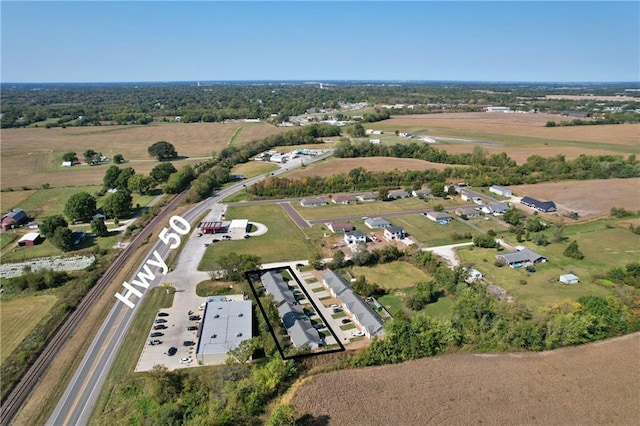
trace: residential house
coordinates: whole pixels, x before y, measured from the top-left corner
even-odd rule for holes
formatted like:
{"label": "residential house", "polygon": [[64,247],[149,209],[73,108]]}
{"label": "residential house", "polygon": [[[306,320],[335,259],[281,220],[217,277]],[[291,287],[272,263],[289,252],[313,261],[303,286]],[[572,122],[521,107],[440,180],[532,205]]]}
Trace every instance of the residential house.
{"label": "residential house", "polygon": [[327,223],[326,225],[329,230],[334,233],[343,233],[351,231],[355,230],[354,229],[353,225],[346,223]]}
{"label": "residential house", "polygon": [[295,347],[299,348],[303,346],[307,345],[312,349],[316,349],[322,345],[322,339],[309,318],[304,312],[303,308],[295,302],[287,302],[280,305],[278,308],[279,315],[285,328],[286,328],[290,338]]}
{"label": "residential house", "polygon": [[322,275],[323,285],[328,289],[330,293],[334,298],[339,297],[346,291],[350,291],[351,289],[349,285],[335,272],[329,269],[325,274]]}
{"label": "residential house", "polygon": [[521,199],[520,202],[525,205],[541,212],[555,212],[557,209],[555,203],[552,201],[540,201],[530,197],[526,196]]}
{"label": "residential house", "polygon": [[379,139],[369,139],[369,142],[372,144],[380,144],[381,142],[381,140]]}
{"label": "residential house", "polygon": [[38,232],[30,232],[32,233],[28,233],[23,236],[18,240],[17,245],[21,247],[26,246],[33,246],[38,244],[42,242],[43,238]]}
{"label": "residential house", "polygon": [[508,209],[508,208],[507,204],[498,202],[494,202],[496,203],[490,203],[482,206],[481,211],[487,214],[491,214],[495,216],[503,215]]}
{"label": "residential house", "polygon": [[447,224],[453,220],[453,217],[449,214],[445,212],[441,212],[431,211],[427,212],[421,213],[429,219],[435,222],[437,222],[441,224]]}
{"label": "residential house", "polygon": [[292,292],[289,288],[287,282],[283,278],[281,274],[273,271],[268,271],[261,276],[261,281],[267,293],[271,295],[278,305],[287,302],[295,302],[296,300]]}
{"label": "residential house", "polygon": [[367,239],[367,236],[361,231],[357,230],[353,230],[345,233],[344,240],[347,244],[358,243],[366,243]]}
{"label": "residential house", "polygon": [[14,209],[4,216],[2,218],[0,225],[4,231],[28,223],[28,217],[26,213],[21,209],[17,208],[18,209]]}
{"label": "residential house", "polygon": [[356,195],[357,200],[361,202],[367,202],[374,201],[378,200],[379,196],[379,192],[375,191],[368,193],[364,193]]}
{"label": "residential house", "polygon": [[431,190],[427,187],[423,187],[422,189],[418,190],[413,190],[412,192],[412,196],[424,199],[428,198],[431,194]]}
{"label": "residential house", "polygon": [[385,228],[391,225],[390,224],[390,223],[384,219],[380,217],[377,217],[373,218],[369,218],[365,219],[365,225],[370,228],[372,229]]}
{"label": "residential house", "polygon": [[511,197],[513,192],[509,189],[505,187],[496,185],[494,185],[489,188],[489,192],[494,193],[501,196],[507,197]]}
{"label": "residential house", "polygon": [[406,234],[403,228],[399,226],[389,226],[385,228],[383,233],[385,238],[390,241],[392,240],[396,240],[403,239],[406,235]]}
{"label": "residential house", "polygon": [[398,189],[394,190],[389,190],[387,194],[387,198],[390,199],[402,199],[407,198],[411,195],[408,192],[402,189]]}
{"label": "residential house", "polygon": [[548,259],[542,255],[531,250],[525,247],[518,246],[516,251],[514,252],[496,255],[496,259],[504,261],[508,265],[515,268],[532,264],[546,262]]}
{"label": "residential house", "polygon": [[458,216],[465,218],[476,218],[480,216],[480,213],[475,209],[471,207],[460,207],[455,209],[454,213]]}
{"label": "residential house", "polygon": [[307,207],[318,206],[323,206],[328,204],[326,199],[323,197],[315,197],[313,198],[306,198],[301,200],[300,202],[301,206]]}
{"label": "residential house", "polygon": [[566,274],[560,275],[559,280],[561,283],[568,284],[577,284],[579,281],[579,277],[573,274],[569,273],[570,274]]}
{"label": "residential house", "polygon": [[341,194],[339,195],[333,195],[332,198],[332,202],[335,204],[353,204],[357,203],[358,200],[355,194]]}

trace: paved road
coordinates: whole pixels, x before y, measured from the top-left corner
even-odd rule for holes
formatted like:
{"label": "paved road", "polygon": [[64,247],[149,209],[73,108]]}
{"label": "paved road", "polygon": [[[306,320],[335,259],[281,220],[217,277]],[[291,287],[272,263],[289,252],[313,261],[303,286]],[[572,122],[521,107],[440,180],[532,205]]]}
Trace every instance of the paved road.
{"label": "paved road", "polygon": [[[61,398],[52,415],[46,424],[55,426],[62,425],[82,425],[87,424],[105,380],[140,304],[136,297],[132,296],[130,300],[136,304],[133,309],[116,299],[113,307],[107,316]],[[223,199],[243,189],[245,187],[266,178],[262,175],[239,182],[220,191],[214,196],[198,204],[182,216],[191,224],[206,211],[210,209],[217,211],[224,208],[218,203]],[[149,250],[148,255],[128,282],[132,281],[143,268],[147,259],[151,259],[153,251],[157,250],[162,260],[167,258],[170,251],[169,246],[160,241],[156,235]],[[187,258],[180,257],[176,263],[176,267],[183,266],[189,268],[194,264],[193,256],[186,254]],[[167,276],[157,272],[155,278],[149,281],[149,289],[167,281]],[[277,175],[300,166],[295,164],[283,164],[280,169],[271,174]],[[307,164],[326,158],[331,152],[304,162]],[[175,270],[171,272],[173,278],[178,278],[179,272]],[[151,271],[159,271],[158,267],[152,267]]]}
{"label": "paved road", "polygon": [[300,229],[306,229],[311,227],[310,223],[303,218],[291,205],[289,202],[282,202],[278,204],[280,204],[285,211],[296,224]]}

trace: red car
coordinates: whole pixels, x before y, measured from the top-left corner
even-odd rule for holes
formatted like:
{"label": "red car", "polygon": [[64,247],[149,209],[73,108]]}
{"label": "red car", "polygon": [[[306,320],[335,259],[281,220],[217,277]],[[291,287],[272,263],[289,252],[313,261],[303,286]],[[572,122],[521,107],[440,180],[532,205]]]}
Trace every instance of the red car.
{"label": "red car", "polygon": [[162,324],[158,324],[153,327],[154,330],[166,329],[167,327],[166,325]]}

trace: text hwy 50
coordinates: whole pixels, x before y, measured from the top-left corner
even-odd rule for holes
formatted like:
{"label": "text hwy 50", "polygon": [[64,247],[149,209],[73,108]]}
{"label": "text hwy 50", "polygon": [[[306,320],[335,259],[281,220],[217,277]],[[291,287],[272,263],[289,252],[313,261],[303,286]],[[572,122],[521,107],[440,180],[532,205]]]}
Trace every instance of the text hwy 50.
{"label": "text hwy 50", "polygon": [[[136,304],[129,299],[133,295],[140,299],[144,293],[135,287],[147,289],[152,281],[156,278],[156,274],[151,270],[150,266],[160,268],[161,274],[166,275],[168,271],[168,267],[156,249],[151,256],[145,263],[134,279],[129,283],[125,281],[122,286],[127,290],[123,293],[116,293],[115,297],[130,308],[134,308]],[[169,219],[169,228],[163,228],[159,235],[159,239],[172,250],[178,248],[181,243],[181,236],[188,234],[191,229],[190,223],[180,216],[174,215]]]}

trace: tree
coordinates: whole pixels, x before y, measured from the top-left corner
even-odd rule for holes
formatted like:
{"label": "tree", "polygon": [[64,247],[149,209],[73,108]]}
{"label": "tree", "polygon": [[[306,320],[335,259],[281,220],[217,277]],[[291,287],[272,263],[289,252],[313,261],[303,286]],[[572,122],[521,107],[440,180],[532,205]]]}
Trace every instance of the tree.
{"label": "tree", "polygon": [[125,160],[122,154],[115,154],[113,158],[113,162],[116,164],[120,164],[124,162]]}
{"label": "tree", "polygon": [[338,269],[342,267],[344,265],[345,257],[344,253],[340,250],[336,250],[333,255],[332,262],[331,260],[330,267],[332,269]]}
{"label": "tree", "polygon": [[92,220],[91,225],[91,230],[93,234],[100,237],[104,237],[108,235],[108,230],[104,222],[101,218],[96,218]]}
{"label": "tree", "polygon": [[53,235],[50,239],[51,243],[58,248],[64,251],[68,251],[72,249],[74,244],[73,233],[68,227],[57,227]]}
{"label": "tree", "polygon": [[244,273],[252,270],[256,270],[262,261],[259,256],[244,254],[240,254],[233,252],[221,256],[217,263],[228,279],[235,282],[240,282],[244,280]]}
{"label": "tree", "polygon": [[517,225],[519,224],[521,219],[524,215],[522,212],[517,209],[513,208],[511,208],[505,212],[503,216],[503,220],[507,223],[513,226]]}
{"label": "tree", "polygon": [[127,167],[125,168],[120,169],[118,177],[116,180],[116,188],[121,189],[126,189],[130,178],[135,175],[135,171],[132,167]]}
{"label": "tree", "polygon": [[433,196],[436,197],[444,197],[446,196],[445,187],[444,183],[440,182],[435,182],[431,184],[430,183],[429,187],[431,190]]}
{"label": "tree", "polygon": [[106,171],[103,180],[103,185],[105,189],[115,188],[117,185],[117,181],[120,174],[120,168],[112,164]]}
{"label": "tree", "polygon": [[171,162],[167,162],[165,163],[161,163],[156,166],[151,170],[150,175],[157,183],[161,183],[166,182],[169,178],[171,174],[172,174],[178,171]]}
{"label": "tree", "polygon": [[159,141],[148,147],[148,152],[150,156],[156,157],[160,161],[176,158],[178,155],[173,144],[165,141]]}
{"label": "tree", "polygon": [[103,208],[106,216],[114,218],[120,218],[128,216],[132,207],[132,198],[130,193],[125,189],[121,189],[114,193],[108,195],[105,199]]}
{"label": "tree", "polygon": [[135,174],[129,178],[127,185],[127,189],[132,192],[138,192],[139,194],[143,194],[147,193],[150,189],[154,187],[155,183],[154,179],[152,177],[141,174]]}
{"label": "tree", "polygon": [[77,156],[76,152],[71,152],[64,153],[62,157],[63,161],[69,161],[73,162],[76,161],[77,157]]}
{"label": "tree", "polygon": [[80,192],[74,194],[70,197],[65,205],[64,212],[71,222],[80,221],[87,222],[95,214],[96,206],[96,198],[87,192]]}
{"label": "tree", "polygon": [[532,232],[538,232],[542,231],[547,228],[541,223],[539,218],[538,217],[534,217],[527,221],[526,227],[527,231]]}
{"label": "tree", "polygon": [[584,258],[584,254],[579,250],[579,248],[578,244],[576,240],[573,240],[567,247],[563,252],[564,256],[579,260],[583,259]]}
{"label": "tree", "polygon": [[310,266],[317,270],[321,270],[323,266],[322,263],[322,259],[320,253],[316,251],[315,251],[310,254],[308,261]]}
{"label": "tree", "polygon": [[85,158],[85,162],[89,162],[90,163],[97,159],[94,157],[99,157],[99,153],[91,149],[87,149],[83,154],[84,158]]}
{"label": "tree", "polygon": [[44,218],[41,225],[39,227],[39,231],[47,238],[51,238],[54,234],[55,230],[60,227],[68,227],[68,223],[65,218],[61,215],[53,215]]}
{"label": "tree", "polygon": [[367,283],[365,275],[360,275],[353,284],[352,287],[354,291],[364,297],[369,297],[382,292],[381,288],[377,284],[373,283]]}
{"label": "tree", "polygon": [[350,133],[352,137],[364,137],[366,134],[366,132],[363,125],[359,123],[358,123],[354,125],[355,126],[351,129]]}
{"label": "tree", "polygon": [[285,403],[275,408],[271,413],[265,425],[266,426],[296,426],[296,415],[295,406],[289,403]]}

